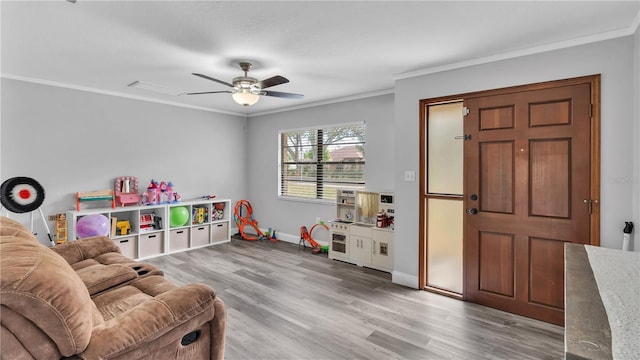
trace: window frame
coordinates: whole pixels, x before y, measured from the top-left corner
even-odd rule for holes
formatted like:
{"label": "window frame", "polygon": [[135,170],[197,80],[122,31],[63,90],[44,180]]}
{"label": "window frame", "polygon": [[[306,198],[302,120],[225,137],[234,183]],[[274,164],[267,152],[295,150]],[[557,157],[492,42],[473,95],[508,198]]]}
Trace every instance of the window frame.
{"label": "window frame", "polygon": [[[316,164],[316,198],[286,195],[282,195],[283,177],[283,167],[284,163],[283,158],[283,134],[304,131],[314,131],[317,133],[320,129],[324,131],[336,128],[345,127],[351,127],[360,126],[364,128],[365,135],[361,143],[363,147],[366,147],[366,121],[355,122],[330,124],[319,126],[313,126],[278,130],[277,139],[278,147],[278,169],[277,196],[278,200],[282,200],[302,202],[335,205],[335,199],[318,198],[318,194],[317,190],[320,184],[324,185],[324,181],[318,174],[324,174],[322,166],[328,164],[322,160],[322,154],[326,146],[323,146],[321,137],[316,136],[317,142],[311,146],[316,146],[316,154],[317,160],[309,164]],[[364,160],[361,164],[364,166],[362,182],[362,188],[366,188],[366,154]],[[349,185],[345,185],[344,188],[349,188]]]}

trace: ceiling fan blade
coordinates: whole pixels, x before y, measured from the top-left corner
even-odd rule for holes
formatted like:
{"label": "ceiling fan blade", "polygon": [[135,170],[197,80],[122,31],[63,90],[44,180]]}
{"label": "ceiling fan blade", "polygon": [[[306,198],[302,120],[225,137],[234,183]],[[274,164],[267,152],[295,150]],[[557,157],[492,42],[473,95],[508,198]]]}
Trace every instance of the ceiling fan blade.
{"label": "ceiling fan blade", "polygon": [[223,93],[233,93],[230,91],[209,91],[207,92],[202,92],[186,93],[186,95],[195,95],[206,94]]}
{"label": "ceiling fan blade", "polygon": [[259,89],[264,89],[270,87],[286,83],[290,82],[289,81],[289,80],[279,75],[277,75],[270,78],[261,81],[255,84],[261,88]]}
{"label": "ceiling fan blade", "polygon": [[206,75],[201,74],[197,73],[192,73],[193,75],[212,81],[217,82],[221,84],[225,85],[229,87],[233,87],[233,85],[228,83],[224,81],[213,78]]}
{"label": "ceiling fan blade", "polygon": [[305,96],[301,94],[289,93],[282,92],[268,91],[263,91],[262,90],[261,95],[276,97],[290,99],[301,99]]}

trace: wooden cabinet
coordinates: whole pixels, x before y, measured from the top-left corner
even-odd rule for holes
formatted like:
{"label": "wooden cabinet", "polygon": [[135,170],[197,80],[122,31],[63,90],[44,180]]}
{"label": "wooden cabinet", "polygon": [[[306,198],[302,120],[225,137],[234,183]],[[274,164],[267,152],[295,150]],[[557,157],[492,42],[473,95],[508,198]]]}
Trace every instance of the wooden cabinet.
{"label": "wooden cabinet", "polygon": [[[110,224],[109,237],[113,239],[125,255],[135,259],[142,259],[230,241],[229,227],[233,210],[228,199],[205,199],[177,203],[142,206],[134,206],[111,208],[87,209],[79,211],[67,211],[67,219],[68,239],[72,241],[78,239],[77,226],[79,220],[83,217],[89,215],[103,215]],[[183,225],[171,226],[171,216],[172,208],[185,207],[188,219]],[[179,209],[184,217],[185,209]]]}

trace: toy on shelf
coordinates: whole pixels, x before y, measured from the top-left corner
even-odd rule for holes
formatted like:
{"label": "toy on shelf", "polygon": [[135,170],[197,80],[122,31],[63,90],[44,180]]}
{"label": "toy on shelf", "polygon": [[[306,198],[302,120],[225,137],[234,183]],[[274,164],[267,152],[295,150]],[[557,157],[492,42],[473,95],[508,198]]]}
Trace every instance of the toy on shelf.
{"label": "toy on shelf", "polygon": [[90,237],[97,236],[108,236],[110,228],[109,220],[106,215],[100,214],[91,214],[79,218],[76,224],[76,233],[79,239]]}
{"label": "toy on shelf", "polygon": [[196,225],[198,224],[202,224],[208,221],[207,216],[208,215],[207,210],[205,207],[195,207],[195,205],[192,209],[192,224]]}
{"label": "toy on shelf", "polygon": [[224,209],[225,205],[224,201],[219,203],[215,203],[213,208],[212,211],[212,221],[219,220],[223,220],[224,218]]}
{"label": "toy on shelf", "polygon": [[180,202],[181,196],[173,191],[173,186],[172,182],[159,182],[152,179],[148,187],[146,192],[142,196],[142,203],[148,205],[176,203]]}
{"label": "toy on shelf", "polygon": [[97,201],[111,201],[111,207],[115,209],[115,199],[113,190],[98,190],[100,191],[84,192],[76,192],[76,210],[80,212],[80,202]]}
{"label": "toy on shelf", "polygon": [[158,215],[147,213],[149,214],[140,214],[140,231],[145,232],[156,230],[162,230],[161,220],[162,221],[161,217],[157,216]]}
{"label": "toy on shelf", "polygon": [[129,221],[127,220],[116,221],[116,236],[125,235],[129,235],[131,232],[131,226]]}
{"label": "toy on shelf", "polygon": [[138,178],[131,176],[123,176],[116,179],[114,187],[116,204],[117,206],[136,205],[141,202],[141,196],[138,192]]}

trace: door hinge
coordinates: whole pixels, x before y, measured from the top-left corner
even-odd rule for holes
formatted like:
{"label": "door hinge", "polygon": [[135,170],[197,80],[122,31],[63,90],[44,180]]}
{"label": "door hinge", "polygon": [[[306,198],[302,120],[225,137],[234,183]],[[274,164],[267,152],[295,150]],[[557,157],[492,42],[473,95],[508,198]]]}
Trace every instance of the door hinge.
{"label": "door hinge", "polygon": [[465,116],[469,114],[470,112],[469,108],[467,107],[463,107],[462,110],[462,115]]}
{"label": "door hinge", "polygon": [[588,213],[591,215],[593,212],[593,206],[594,204],[598,204],[598,200],[594,199],[584,199],[583,201],[588,207]]}

